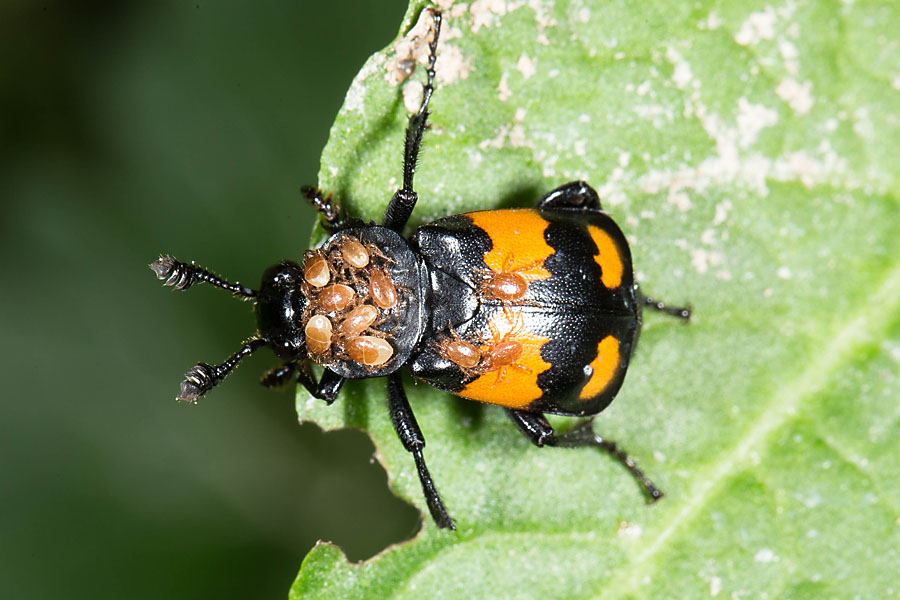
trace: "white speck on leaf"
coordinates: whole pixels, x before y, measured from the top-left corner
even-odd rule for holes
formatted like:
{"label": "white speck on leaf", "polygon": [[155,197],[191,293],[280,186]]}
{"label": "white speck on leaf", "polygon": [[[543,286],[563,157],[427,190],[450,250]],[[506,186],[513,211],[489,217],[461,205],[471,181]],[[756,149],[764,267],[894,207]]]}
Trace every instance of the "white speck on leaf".
{"label": "white speck on leaf", "polygon": [[573,150],[577,156],[584,156],[586,152],[586,144],[585,140],[576,140],[573,145]]}
{"label": "white speck on leaf", "polygon": [[475,0],[471,5],[469,11],[472,18],[472,32],[476,34],[482,26],[492,26],[497,17],[505,15],[507,11],[507,6],[505,0]]}
{"label": "white speck on leaf", "polygon": [[730,200],[726,200],[717,204],[715,208],[715,212],[713,220],[713,225],[719,225],[725,222],[727,218],[728,214],[732,207],[732,204]]}
{"label": "white speck on leaf", "polygon": [[620,538],[634,540],[639,538],[642,534],[642,528],[640,524],[634,523],[630,523],[626,521],[622,521],[619,525],[617,532]]}
{"label": "white speck on leaf", "polygon": [[706,20],[699,23],[699,27],[702,29],[714,30],[719,28],[723,23],[722,19],[713,11],[709,13]]}
{"label": "white speck on leaf", "polygon": [[503,102],[505,102],[511,97],[512,93],[509,87],[508,82],[508,73],[504,72],[501,76],[501,78],[497,88],[498,92],[498,99]]}
{"label": "white speck on leaf", "polygon": [[779,559],[772,550],[767,548],[763,548],[755,554],[754,559],[756,562],[765,563],[775,562]]}
{"label": "white speck on leaf", "polygon": [[787,103],[793,110],[799,114],[804,114],[808,113],[814,102],[811,92],[812,90],[812,82],[808,81],[802,83],[802,84],[791,78],[785,78],[780,82],[775,91],[778,96]]}
{"label": "white speck on leaf", "polygon": [[424,86],[420,81],[407,81],[402,88],[403,101],[407,112],[413,113],[417,111],[422,99]]}
{"label": "white speck on leaf", "polygon": [[737,43],[743,46],[753,45],[764,39],[769,40],[773,39],[775,35],[775,29],[774,27],[777,17],[775,10],[771,7],[766,7],[762,12],[752,12],[744,22],[734,38]]}
{"label": "white speck on leaf", "polygon": [[522,74],[524,78],[528,79],[536,73],[536,69],[534,61],[525,54],[523,53],[518,60],[516,67],[518,71]]}
{"label": "white speck on leaf", "polygon": [[681,55],[681,54],[671,46],[667,48],[666,55],[667,60],[672,63],[674,67],[671,79],[679,89],[686,89],[688,85],[693,79],[693,74],[690,65]]}
{"label": "white speck on leaf", "polygon": [[799,68],[799,63],[798,58],[799,54],[795,44],[788,40],[782,40],[779,44],[779,51],[784,62],[785,69],[790,75],[795,76],[798,74]]}
{"label": "white speck on leaf", "polygon": [[667,198],[668,202],[676,206],[681,212],[685,212],[691,208],[691,201],[689,196],[684,191],[670,191],[670,192]]}
{"label": "white speck on leaf", "polygon": [[435,67],[437,80],[445,85],[449,85],[460,79],[466,79],[473,68],[457,46],[446,44],[440,46],[436,59]]}
{"label": "white speck on leaf", "polygon": [[778,113],[773,109],[771,109],[761,104],[752,104],[743,97],[738,99],[738,113],[736,118],[738,138],[738,143],[741,148],[746,148],[755,143],[759,133],[762,129],[776,124],[778,120]]}

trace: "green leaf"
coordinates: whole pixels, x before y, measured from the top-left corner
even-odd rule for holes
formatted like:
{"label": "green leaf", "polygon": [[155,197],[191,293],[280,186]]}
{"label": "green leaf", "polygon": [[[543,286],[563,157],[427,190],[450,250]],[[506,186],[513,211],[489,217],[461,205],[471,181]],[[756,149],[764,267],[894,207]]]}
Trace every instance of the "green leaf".
{"label": "green leaf", "polygon": [[[420,534],[361,564],[349,564],[338,548],[321,543],[305,559],[291,597],[500,598],[886,597],[900,594],[900,221],[898,170],[900,151],[900,5],[884,2],[625,2],[476,0],[467,4],[445,0],[438,83],[416,185],[421,198],[412,225],[469,209],[530,205],[544,192],[569,180],[585,178],[600,191],[605,207],[627,231],[643,289],[672,303],[691,302],[696,313],[689,327],[659,314],[647,314],[639,348],[619,397],[595,422],[596,430],[624,445],[668,495],[649,507],[630,476],[606,455],[590,451],[532,447],[497,408],[471,403],[409,381],[409,397],[427,441],[426,458],[458,531],[439,531],[427,516]],[[320,185],[338,195],[352,213],[377,221],[399,181],[406,117],[402,88],[388,82],[396,45],[370,58],[351,87],[323,154]],[[413,463],[392,431],[381,379],[351,385],[331,408],[300,394],[298,413],[326,428],[361,427],[370,433],[395,491],[427,513]],[[400,33],[409,31],[424,4],[411,7]],[[421,68],[405,86],[421,86]]]}

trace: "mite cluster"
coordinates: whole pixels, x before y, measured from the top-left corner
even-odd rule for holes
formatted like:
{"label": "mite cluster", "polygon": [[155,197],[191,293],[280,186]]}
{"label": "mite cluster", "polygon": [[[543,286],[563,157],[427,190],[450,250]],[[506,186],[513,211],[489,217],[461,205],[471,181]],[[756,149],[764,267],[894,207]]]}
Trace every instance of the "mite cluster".
{"label": "mite cluster", "polygon": [[527,367],[517,364],[524,352],[524,344],[516,337],[522,328],[520,322],[504,334],[500,333],[493,323],[488,324],[493,339],[486,341],[481,339],[466,341],[454,330],[450,329],[450,336],[443,338],[437,345],[438,354],[456,365],[467,379],[477,377],[490,372],[497,372],[497,384],[501,381],[507,368],[513,368],[531,372]]}
{"label": "mite cluster", "polygon": [[391,312],[398,304],[398,290],[392,280],[388,266],[389,260],[374,244],[365,244],[353,236],[344,235],[327,246],[306,252],[303,263],[304,285],[303,292],[310,302],[302,319],[307,349],[315,359],[327,361],[334,357],[352,360],[366,367],[381,367],[395,355],[390,333],[376,328],[388,323]]}

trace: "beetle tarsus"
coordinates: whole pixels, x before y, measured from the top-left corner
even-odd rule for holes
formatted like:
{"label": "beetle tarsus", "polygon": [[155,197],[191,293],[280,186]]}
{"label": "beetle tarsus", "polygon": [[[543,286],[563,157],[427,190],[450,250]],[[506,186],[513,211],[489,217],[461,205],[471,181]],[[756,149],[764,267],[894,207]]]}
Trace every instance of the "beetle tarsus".
{"label": "beetle tarsus", "polygon": [[663,302],[650,297],[641,295],[642,301],[643,304],[651,309],[683,319],[685,322],[689,321],[693,310],[691,306],[683,307],[675,307],[667,305]]}
{"label": "beetle tarsus", "polygon": [[596,447],[608,453],[624,466],[631,474],[641,487],[649,503],[653,503],[663,497],[663,493],[644,473],[637,465],[635,461],[622,449],[618,447],[615,441],[608,440],[595,433],[592,426],[594,419],[590,419],[562,435],[557,436],[555,445],[562,447]]}
{"label": "beetle tarsus", "polygon": [[605,439],[594,432],[592,426],[593,419],[579,425],[570,431],[558,436],[551,425],[542,414],[513,409],[508,409],[507,413],[521,432],[534,444],[539,447],[548,446],[553,446],[574,448],[579,447],[595,447],[603,450],[610,454],[624,466],[632,475],[642,488],[650,503],[657,501],[663,496],[662,492],[643,472],[626,452],[618,447],[616,442]]}

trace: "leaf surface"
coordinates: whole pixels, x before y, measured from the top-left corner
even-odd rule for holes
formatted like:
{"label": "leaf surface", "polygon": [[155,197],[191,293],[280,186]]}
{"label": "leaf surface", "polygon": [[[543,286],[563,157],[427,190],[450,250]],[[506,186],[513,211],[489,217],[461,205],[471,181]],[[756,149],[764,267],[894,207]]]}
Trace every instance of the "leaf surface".
{"label": "leaf surface", "polygon": [[[472,209],[531,205],[546,191],[574,178],[591,181],[629,238],[643,291],[696,309],[689,327],[659,314],[645,314],[642,338],[621,393],[595,423],[596,431],[623,444],[667,495],[649,507],[628,474],[607,456],[591,451],[531,447],[498,408],[470,403],[408,380],[408,396],[427,440],[426,460],[459,530],[439,531],[427,516],[420,534],[361,564],[349,564],[338,548],[322,543],[307,555],[291,597],[472,598],[792,597],[805,598],[888,597],[900,594],[900,216],[897,160],[900,155],[900,6],[884,2],[625,2],[476,0],[466,5],[445,0],[437,88],[416,182],[420,199],[411,226]],[[320,185],[338,196],[351,213],[377,222],[400,181],[406,94],[414,107],[423,69],[399,86],[391,82],[423,4],[413,3],[402,26],[400,42],[371,57],[353,83],[323,153]],[[331,408],[300,393],[298,414],[327,428],[360,427],[370,433],[395,491],[427,513],[412,459],[395,437],[387,411],[383,379],[350,384]]]}

